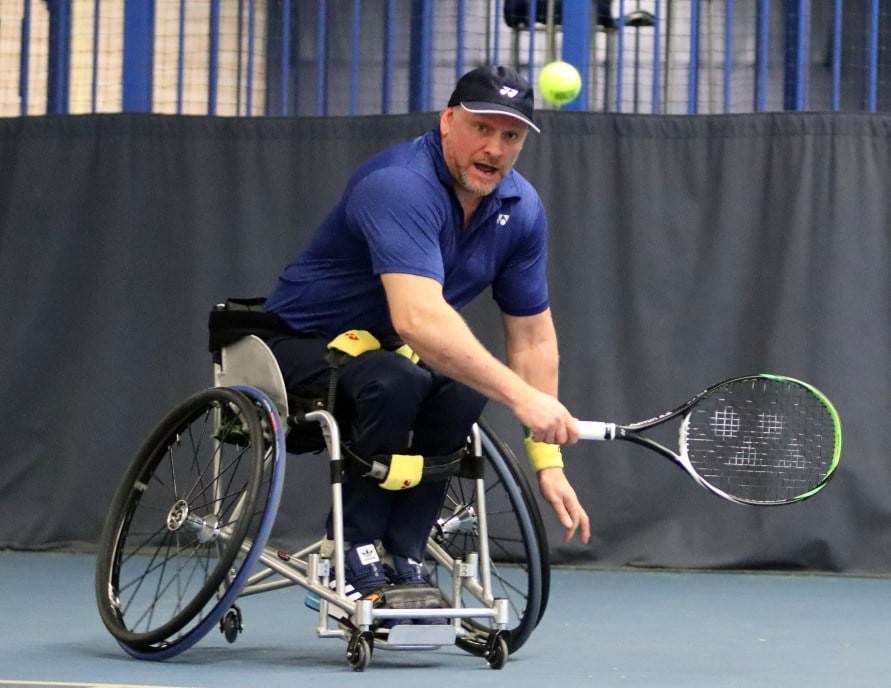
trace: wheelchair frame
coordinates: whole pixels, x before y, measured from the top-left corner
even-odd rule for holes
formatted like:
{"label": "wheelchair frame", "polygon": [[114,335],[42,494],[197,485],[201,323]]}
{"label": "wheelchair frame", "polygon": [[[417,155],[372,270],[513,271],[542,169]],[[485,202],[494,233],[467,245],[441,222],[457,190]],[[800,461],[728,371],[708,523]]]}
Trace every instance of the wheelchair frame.
{"label": "wheelchair frame", "polygon": [[[103,531],[96,570],[96,593],[101,619],[122,648],[134,658],[156,660],[172,657],[191,647],[216,625],[230,643],[235,641],[243,628],[237,598],[296,585],[318,598],[317,636],[347,641],[346,659],[353,670],[362,671],[369,665],[374,648],[429,651],[452,643],[499,669],[524,644],[545,611],[549,589],[549,567],[544,530],[533,493],[510,450],[482,420],[471,429],[469,444],[478,470],[474,479],[452,478],[442,514],[428,540],[427,559],[447,606],[440,609],[376,609],[370,600],[349,601],[345,593],[341,483],[343,463],[338,422],[319,399],[312,410],[293,413],[277,361],[263,339],[251,334],[221,348],[214,360],[214,386],[189,397],[168,414],[154,430],[131,465],[116,494]],[[286,429],[315,424],[320,429],[329,460],[333,541],[321,539],[290,554],[267,545],[280,501],[287,449]],[[506,526],[512,531],[498,549],[511,560],[505,566],[491,558],[487,497],[492,489],[483,479],[484,465],[495,471],[497,494],[510,508]],[[376,620],[442,617],[449,624],[397,624],[384,641],[374,635]],[[507,551],[518,541],[523,553]],[[334,590],[327,584],[333,566]],[[501,589],[494,590],[493,573]]]}

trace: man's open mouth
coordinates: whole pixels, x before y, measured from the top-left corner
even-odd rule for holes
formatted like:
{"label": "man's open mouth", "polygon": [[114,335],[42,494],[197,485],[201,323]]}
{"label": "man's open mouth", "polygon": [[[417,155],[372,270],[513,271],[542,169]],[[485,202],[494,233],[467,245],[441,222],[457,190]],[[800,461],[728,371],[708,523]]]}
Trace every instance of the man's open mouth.
{"label": "man's open mouth", "polygon": [[482,163],[477,163],[474,163],[474,165],[479,171],[488,176],[492,176],[498,173],[498,168]]}

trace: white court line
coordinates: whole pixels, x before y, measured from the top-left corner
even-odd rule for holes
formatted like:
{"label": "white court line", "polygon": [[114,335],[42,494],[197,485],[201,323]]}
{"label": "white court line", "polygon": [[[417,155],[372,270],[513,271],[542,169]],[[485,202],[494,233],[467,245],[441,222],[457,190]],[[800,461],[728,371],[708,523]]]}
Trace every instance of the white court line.
{"label": "white court line", "polygon": [[7,686],[44,686],[48,687],[53,686],[84,688],[177,688],[179,687],[168,686],[125,684],[114,683],[76,682],[33,681],[11,680],[6,680],[0,679],[0,688],[4,688]]}

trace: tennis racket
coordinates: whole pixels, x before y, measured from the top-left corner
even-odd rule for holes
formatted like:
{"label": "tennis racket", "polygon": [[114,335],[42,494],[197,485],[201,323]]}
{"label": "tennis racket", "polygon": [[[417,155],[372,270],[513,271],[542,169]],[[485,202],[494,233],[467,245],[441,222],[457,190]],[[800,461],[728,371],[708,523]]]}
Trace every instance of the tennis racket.
{"label": "tennis racket", "polygon": [[[645,446],[668,458],[685,471],[703,488],[731,502],[760,506],[790,504],[813,496],[825,486],[838,466],[841,449],[841,425],[837,412],[827,397],[809,384],[785,376],[761,374],[734,378],[715,384],[673,410],[648,420],[626,425],[595,421],[578,421],[581,440],[624,440]],[[640,433],[677,417],[681,417],[679,451],[674,452]]]}

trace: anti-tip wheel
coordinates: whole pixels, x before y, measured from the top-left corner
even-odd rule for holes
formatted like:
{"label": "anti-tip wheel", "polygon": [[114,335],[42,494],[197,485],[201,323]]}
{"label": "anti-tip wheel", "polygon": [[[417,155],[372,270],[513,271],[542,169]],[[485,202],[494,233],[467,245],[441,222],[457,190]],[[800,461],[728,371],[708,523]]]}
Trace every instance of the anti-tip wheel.
{"label": "anti-tip wheel", "polygon": [[484,656],[490,668],[498,670],[502,669],[506,664],[509,654],[508,644],[504,636],[497,634],[491,643],[491,647],[487,648]]}
{"label": "anti-tip wheel", "polygon": [[230,643],[234,643],[243,629],[242,617],[242,613],[237,605],[232,605],[220,619],[220,630],[224,635],[225,639]]}

